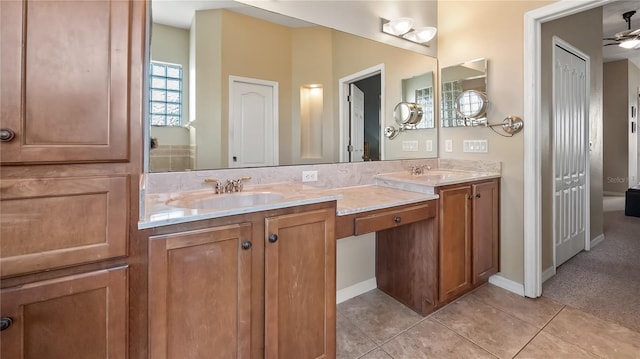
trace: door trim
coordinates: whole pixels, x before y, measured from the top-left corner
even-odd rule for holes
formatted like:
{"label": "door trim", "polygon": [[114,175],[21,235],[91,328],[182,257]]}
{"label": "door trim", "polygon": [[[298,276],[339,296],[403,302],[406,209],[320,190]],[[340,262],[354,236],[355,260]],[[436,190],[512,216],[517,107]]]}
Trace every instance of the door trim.
{"label": "door trim", "polygon": [[[591,61],[589,56],[563,39],[557,36],[552,36],[552,43],[553,48],[552,55],[552,62],[553,66],[552,75],[552,101],[555,101],[556,90],[555,86],[556,74],[555,68],[556,54],[556,46],[585,61],[586,72],[585,91],[589,100],[591,93]],[[585,223],[585,241],[584,246],[586,251],[590,251],[590,177],[589,142],[590,134],[589,130],[590,116],[590,112],[587,104],[585,131],[586,154],[585,159],[585,196],[585,213],[584,217]],[[552,188],[554,195],[556,191],[555,176],[556,178],[555,167],[555,141],[551,139],[552,157],[552,177],[554,181]],[[556,231],[554,230],[552,235],[553,241],[553,269],[557,268],[556,241]],[[552,217],[553,228],[555,229],[556,225],[556,202],[555,195],[553,200]],[[555,113],[555,105],[552,105],[552,112]],[[555,126],[555,118],[551,118],[554,122],[551,126]]]}
{"label": "door trim", "polygon": [[349,104],[347,100],[347,95],[349,92],[349,84],[363,79],[377,75],[381,76],[380,83],[381,81],[380,122],[380,159],[385,160],[385,144],[383,116],[385,113],[385,64],[383,63],[368,68],[358,72],[339,79],[339,147],[339,162],[349,162],[349,153],[346,151],[349,137]]}
{"label": "door trim", "polygon": [[542,154],[541,135],[542,125],[539,119],[542,112],[541,105],[541,24],[553,20],[610,3],[617,0],[586,0],[581,2],[567,1],[559,1],[527,12],[524,16],[524,118],[529,120],[529,130],[524,132],[524,188],[528,189],[524,193],[524,280],[525,296],[535,298],[541,296],[542,292],[542,231],[541,158]]}
{"label": "door trim", "polygon": [[274,150],[273,157],[275,165],[279,164],[279,92],[279,83],[274,81],[265,80],[245,77],[230,75],[229,77],[228,100],[228,107],[227,130],[228,134],[227,141],[228,154],[227,159],[229,168],[233,168],[233,143],[230,136],[233,116],[235,115],[233,107],[233,89],[234,83],[241,82],[251,84],[271,87],[273,90],[273,127],[272,136],[274,143]]}

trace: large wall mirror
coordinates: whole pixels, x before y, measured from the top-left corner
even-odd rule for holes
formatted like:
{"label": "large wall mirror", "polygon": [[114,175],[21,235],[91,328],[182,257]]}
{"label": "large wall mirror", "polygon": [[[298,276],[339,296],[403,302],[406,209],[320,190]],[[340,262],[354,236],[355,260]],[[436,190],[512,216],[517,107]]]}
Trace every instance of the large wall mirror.
{"label": "large wall mirror", "polygon": [[487,63],[486,59],[477,59],[467,62],[447,67],[441,69],[441,94],[440,98],[441,122],[441,127],[448,127],[467,126],[469,124],[464,117],[459,115],[456,110],[456,101],[463,91],[474,90],[486,95],[487,91]]}
{"label": "large wall mirror", "polygon": [[[419,151],[403,152],[400,141],[390,141],[381,133],[386,125],[394,123],[393,107],[402,100],[403,79],[421,78],[433,82],[433,74],[437,68],[437,58],[295,19],[235,2],[215,1],[152,1],[152,20],[151,46],[149,135],[153,141],[147,152],[150,172],[180,171],[275,165],[285,165],[410,158],[436,157],[437,152],[420,147]],[[411,134],[422,144],[428,139],[437,150],[437,127]],[[345,97],[349,94],[351,100],[362,97],[351,110]],[[362,117],[358,126],[351,125],[350,118]],[[181,8],[181,2],[186,6],[197,4],[198,8]]]}

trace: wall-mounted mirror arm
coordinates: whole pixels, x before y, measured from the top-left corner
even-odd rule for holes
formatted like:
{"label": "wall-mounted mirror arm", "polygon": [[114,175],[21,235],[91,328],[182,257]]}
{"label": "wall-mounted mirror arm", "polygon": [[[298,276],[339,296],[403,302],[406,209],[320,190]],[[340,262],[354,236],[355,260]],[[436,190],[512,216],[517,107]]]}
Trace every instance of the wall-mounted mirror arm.
{"label": "wall-mounted mirror arm", "polygon": [[517,133],[521,131],[523,127],[523,120],[519,117],[514,115],[510,115],[505,118],[501,123],[490,124],[488,123],[484,125],[493,129],[493,127],[501,127],[503,131],[509,135],[506,137],[510,137]]}

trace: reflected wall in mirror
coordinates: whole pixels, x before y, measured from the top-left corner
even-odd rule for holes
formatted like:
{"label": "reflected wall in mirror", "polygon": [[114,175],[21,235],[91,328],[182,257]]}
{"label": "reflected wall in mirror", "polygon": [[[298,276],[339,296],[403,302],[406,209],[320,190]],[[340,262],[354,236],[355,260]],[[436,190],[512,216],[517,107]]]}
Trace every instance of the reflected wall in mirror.
{"label": "reflected wall in mirror", "polygon": [[487,63],[486,59],[477,59],[453,66],[443,68],[441,71],[441,127],[448,127],[467,126],[466,120],[456,112],[456,100],[461,93],[468,90],[475,90],[486,94],[487,88]]}
{"label": "reflected wall in mirror", "polygon": [[[151,41],[151,60],[159,63],[151,69],[150,137],[157,139],[158,147],[148,151],[150,172],[177,171],[268,165],[284,165],[340,162],[341,115],[340,80],[376,66],[383,68],[379,77],[380,88],[377,115],[379,125],[375,131],[379,142],[377,156],[373,148],[367,159],[394,159],[412,157],[435,157],[435,152],[404,153],[399,145],[389,143],[382,135],[382,129],[393,122],[393,108],[401,99],[401,80],[437,69],[437,59],[335,30],[299,21],[234,2],[231,9],[214,8],[222,4],[229,5],[229,1],[196,2],[201,5],[187,25],[180,25],[157,16],[155,8],[169,3],[178,7],[178,1],[152,1],[153,19]],[[263,143],[258,144],[261,138],[272,143],[277,155],[270,159],[263,155],[269,152]],[[434,141],[433,148],[437,148],[437,134],[435,130],[417,131]],[[248,16],[240,12],[256,14],[261,10],[265,14]],[[251,126],[246,121],[258,118]],[[169,70],[162,71],[161,66],[168,66]],[[234,119],[238,113],[246,115]],[[273,124],[268,126],[270,115]]]}
{"label": "reflected wall in mirror", "polygon": [[429,72],[423,74],[402,80],[402,98],[404,102],[415,103],[422,107],[422,120],[416,124],[415,128],[420,129],[431,129],[435,128],[434,98],[435,94],[434,89],[434,79],[433,72]]}

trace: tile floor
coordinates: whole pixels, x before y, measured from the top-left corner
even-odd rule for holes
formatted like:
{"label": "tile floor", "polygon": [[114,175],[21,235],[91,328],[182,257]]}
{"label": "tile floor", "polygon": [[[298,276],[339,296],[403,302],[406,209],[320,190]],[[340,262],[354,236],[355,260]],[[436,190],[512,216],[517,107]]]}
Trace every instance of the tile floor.
{"label": "tile floor", "polygon": [[463,358],[565,358],[569,359],[586,358],[640,358],[640,333],[631,330],[545,298],[531,299],[524,298],[492,285],[488,283],[427,317],[422,317],[378,290],[374,290],[339,304],[337,319],[337,359],[380,359]]}

